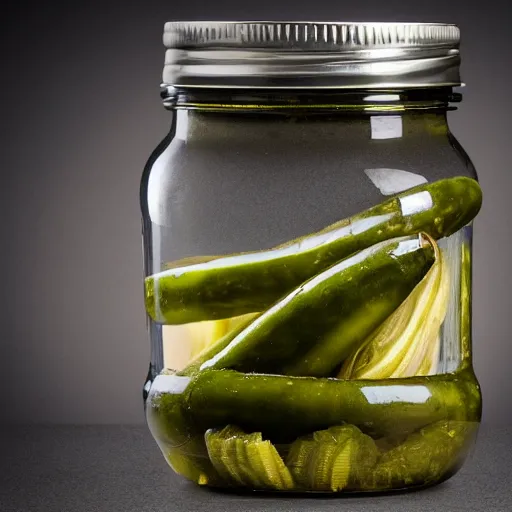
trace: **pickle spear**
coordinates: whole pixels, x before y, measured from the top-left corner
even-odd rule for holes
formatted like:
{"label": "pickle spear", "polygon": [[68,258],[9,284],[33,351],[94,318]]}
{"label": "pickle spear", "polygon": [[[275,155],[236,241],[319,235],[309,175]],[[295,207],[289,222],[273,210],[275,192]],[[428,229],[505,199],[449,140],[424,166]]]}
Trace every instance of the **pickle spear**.
{"label": "pickle spear", "polygon": [[[378,380],[341,380],[329,378],[299,377],[241,373],[229,370],[204,370],[191,379],[184,400],[196,428],[208,428],[230,424],[236,424],[248,431],[259,430],[278,442],[344,423],[350,423],[375,438],[391,435],[406,435],[435,421],[448,420],[479,421],[481,410],[479,387],[472,372],[444,375]],[[171,423],[175,420],[170,416],[166,421]]]}
{"label": "pickle spear", "polygon": [[401,304],[426,274],[435,260],[435,242],[421,234],[385,241],[370,247],[338,263],[301,285],[255,319],[241,331],[232,335],[231,341],[226,346],[226,339],[220,339],[218,347],[225,347],[201,365],[200,369],[234,369],[239,371],[283,374],[299,376],[327,376],[375,329]]}
{"label": "pickle spear", "polygon": [[234,317],[253,312],[263,311],[288,292],[307,280],[348,256],[382,241],[423,231],[436,239],[450,235],[470,222],[480,210],[482,198],[481,189],[474,179],[463,177],[455,177],[417,186],[401,193],[365,211],[331,225],[321,231],[286,243],[273,249],[227,256],[196,258],[175,262],[172,267],[145,279],[145,303],[147,312],[155,322],[167,324],[177,324]]}

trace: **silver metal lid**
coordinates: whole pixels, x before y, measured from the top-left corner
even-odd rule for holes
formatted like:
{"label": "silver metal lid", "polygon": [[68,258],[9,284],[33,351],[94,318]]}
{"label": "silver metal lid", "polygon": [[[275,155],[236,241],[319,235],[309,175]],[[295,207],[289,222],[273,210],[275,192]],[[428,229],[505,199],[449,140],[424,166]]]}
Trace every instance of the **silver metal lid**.
{"label": "silver metal lid", "polygon": [[417,88],[461,85],[459,70],[460,63],[459,46],[460,34],[457,25],[431,23],[243,22],[169,22],[165,24],[163,41],[167,49],[163,74],[164,85],[185,87],[260,88]]}

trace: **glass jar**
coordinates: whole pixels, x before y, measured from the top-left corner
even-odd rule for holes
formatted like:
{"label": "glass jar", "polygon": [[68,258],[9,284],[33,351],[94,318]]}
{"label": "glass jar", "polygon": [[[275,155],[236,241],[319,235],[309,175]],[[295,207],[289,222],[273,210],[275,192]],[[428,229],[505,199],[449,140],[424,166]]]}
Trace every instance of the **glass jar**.
{"label": "glass jar", "polygon": [[480,209],[482,197],[473,165],[448,128],[447,114],[462,97],[452,89],[459,85],[459,32],[455,26],[432,24],[214,23],[167,23],[164,38],[167,50],[162,97],[172,116],[171,131],[149,159],[141,183],[146,305],[151,346],[151,364],[144,390],[145,409],[150,430],[170,466],[181,476],[200,485],[255,490],[314,492],[377,492],[420,487],[442,482],[458,471],[473,443],[481,417],[481,392],[471,364],[471,259],[472,221]]}

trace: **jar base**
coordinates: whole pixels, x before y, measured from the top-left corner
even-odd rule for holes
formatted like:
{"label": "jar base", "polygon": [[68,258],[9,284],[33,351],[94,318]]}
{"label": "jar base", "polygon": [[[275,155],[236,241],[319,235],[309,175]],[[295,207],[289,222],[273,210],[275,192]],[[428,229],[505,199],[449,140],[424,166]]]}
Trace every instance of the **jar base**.
{"label": "jar base", "polygon": [[418,492],[441,486],[453,477],[458,471],[462,465],[462,462],[459,467],[455,469],[441,479],[437,481],[419,484],[410,485],[398,488],[375,490],[370,489],[346,490],[336,492],[332,491],[304,490],[276,490],[252,489],[240,487],[236,488],[233,487],[209,485],[199,486],[190,481],[190,484],[196,487],[200,487],[209,492],[243,497],[244,496],[274,497],[301,498],[319,499],[332,498],[332,499],[341,498],[374,497],[399,495]]}

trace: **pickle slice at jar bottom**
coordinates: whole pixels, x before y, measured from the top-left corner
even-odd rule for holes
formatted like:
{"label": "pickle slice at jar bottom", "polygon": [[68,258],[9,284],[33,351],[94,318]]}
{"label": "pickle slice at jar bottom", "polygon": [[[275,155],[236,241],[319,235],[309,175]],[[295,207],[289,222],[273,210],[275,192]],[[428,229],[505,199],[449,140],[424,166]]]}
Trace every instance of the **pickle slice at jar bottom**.
{"label": "pickle slice at jar bottom", "polygon": [[318,491],[339,491],[356,484],[362,474],[372,468],[377,460],[378,450],[373,440],[353,425],[343,425],[316,432],[312,435],[297,439],[292,445],[286,463],[294,478],[300,486],[307,490]]}
{"label": "pickle slice at jar bottom", "polygon": [[361,484],[363,489],[374,490],[382,490],[405,487],[411,485],[423,485],[439,481],[449,474],[456,466],[461,456],[465,454],[476,433],[478,423],[461,421],[440,421],[423,428],[409,436],[403,443],[383,454],[375,468]]}
{"label": "pickle slice at jar bottom", "polygon": [[262,439],[261,433],[246,434],[236,426],[229,425],[220,431],[209,429],[205,435],[205,439],[209,455],[213,465],[222,475],[235,484],[257,489],[291,490],[294,486],[292,476],[272,442]]}

